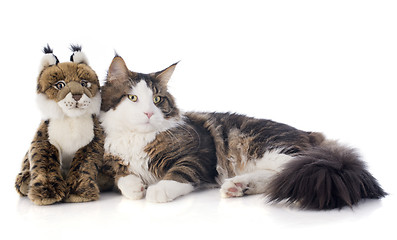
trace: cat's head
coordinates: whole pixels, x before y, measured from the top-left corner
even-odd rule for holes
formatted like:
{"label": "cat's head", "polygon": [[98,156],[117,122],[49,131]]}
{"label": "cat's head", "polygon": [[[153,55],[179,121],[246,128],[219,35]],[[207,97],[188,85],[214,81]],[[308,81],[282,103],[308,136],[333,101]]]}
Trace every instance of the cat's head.
{"label": "cat's head", "polygon": [[113,128],[117,128],[122,131],[128,130],[139,133],[147,133],[164,131],[176,125],[179,121],[181,117],[173,96],[167,91],[167,84],[176,66],[176,63],[161,71],[148,74],[137,73],[128,70],[124,61],[121,57],[116,55],[109,68],[105,85],[102,88],[102,102],[101,111],[103,111],[102,117],[102,121],[106,129]]}
{"label": "cat's head", "polygon": [[47,45],[43,51],[45,55],[43,56],[40,67],[40,73],[37,82],[37,99],[39,107],[43,114],[43,119],[70,117],[78,117],[87,114],[99,114],[101,101],[99,80],[95,72],[89,66],[85,54],[81,52],[81,47],[72,45],[71,48],[73,52],[69,62],[60,63],[57,57],[53,54],[53,50]]}

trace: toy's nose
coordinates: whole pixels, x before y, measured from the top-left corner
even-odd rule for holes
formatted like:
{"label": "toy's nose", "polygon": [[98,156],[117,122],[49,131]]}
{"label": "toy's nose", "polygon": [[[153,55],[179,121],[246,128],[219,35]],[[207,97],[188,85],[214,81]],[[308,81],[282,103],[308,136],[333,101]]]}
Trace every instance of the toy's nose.
{"label": "toy's nose", "polygon": [[79,101],[81,99],[82,95],[83,94],[73,94],[72,97],[75,101]]}

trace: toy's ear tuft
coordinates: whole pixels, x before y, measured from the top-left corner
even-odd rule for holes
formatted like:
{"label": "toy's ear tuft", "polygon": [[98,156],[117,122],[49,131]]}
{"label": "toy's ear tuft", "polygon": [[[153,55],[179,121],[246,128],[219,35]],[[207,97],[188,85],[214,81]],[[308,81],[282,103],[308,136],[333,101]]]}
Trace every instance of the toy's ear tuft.
{"label": "toy's ear tuft", "polygon": [[51,53],[52,54],[53,53],[53,49],[51,49],[51,48],[48,43],[47,46],[46,45],[43,49],[43,52],[46,54],[50,54]]}
{"label": "toy's ear tuft", "polygon": [[82,48],[81,45],[77,45],[71,44],[70,46],[70,50],[74,52],[81,52]]}
{"label": "toy's ear tuft", "polygon": [[48,44],[43,49],[43,53],[45,54],[42,59],[41,62],[40,66],[39,71],[41,71],[45,68],[49,66],[55,65],[59,63],[59,61],[57,57],[53,54],[53,51]]}
{"label": "toy's ear tuft", "polygon": [[75,45],[71,44],[70,49],[73,53],[70,58],[71,63],[72,62],[79,63],[83,63],[87,65],[88,65],[88,61],[84,53],[81,51],[82,49],[81,45]]}

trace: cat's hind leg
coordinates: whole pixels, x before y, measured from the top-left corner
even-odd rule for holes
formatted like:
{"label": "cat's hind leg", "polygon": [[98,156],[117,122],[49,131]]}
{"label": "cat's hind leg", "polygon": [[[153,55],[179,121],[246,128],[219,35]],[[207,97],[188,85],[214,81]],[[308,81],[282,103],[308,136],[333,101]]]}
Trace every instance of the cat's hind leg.
{"label": "cat's hind leg", "polygon": [[242,170],[242,173],[238,174],[234,177],[225,180],[221,186],[221,195],[224,197],[240,197],[244,195],[247,195],[264,193],[272,177],[283,169],[284,164],[292,160],[293,158],[292,156],[281,153],[281,149],[274,149],[276,150],[266,151],[262,158],[256,160],[252,160],[246,164]]}
{"label": "cat's hind leg", "polygon": [[236,176],[232,178],[226,179],[222,185],[220,190],[221,196],[225,198],[234,197],[240,197],[246,195],[257,194],[264,193],[268,184],[270,180],[276,173],[275,171],[271,170],[258,170],[256,171]]}

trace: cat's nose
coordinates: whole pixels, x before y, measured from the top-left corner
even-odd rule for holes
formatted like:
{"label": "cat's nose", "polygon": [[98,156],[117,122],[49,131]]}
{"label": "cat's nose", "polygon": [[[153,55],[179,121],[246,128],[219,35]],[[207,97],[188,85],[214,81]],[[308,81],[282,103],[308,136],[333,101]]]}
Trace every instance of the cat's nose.
{"label": "cat's nose", "polygon": [[151,118],[154,113],[152,112],[144,112],[144,113],[148,118],[149,120]]}
{"label": "cat's nose", "polygon": [[83,94],[73,94],[72,97],[75,101],[79,101],[81,99],[82,95]]}

